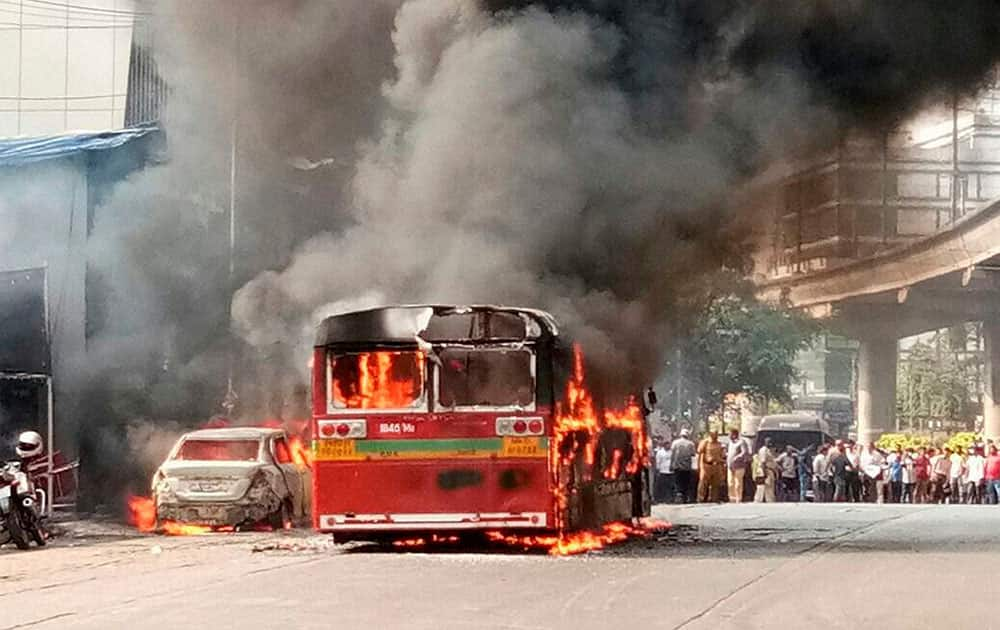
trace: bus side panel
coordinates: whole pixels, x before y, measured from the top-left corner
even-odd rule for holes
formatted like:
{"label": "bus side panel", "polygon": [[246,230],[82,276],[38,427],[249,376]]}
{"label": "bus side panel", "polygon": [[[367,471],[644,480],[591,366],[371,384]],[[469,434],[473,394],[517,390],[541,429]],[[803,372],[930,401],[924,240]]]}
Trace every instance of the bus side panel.
{"label": "bus side panel", "polygon": [[[551,527],[554,522],[552,494],[550,490],[548,465],[545,459],[457,459],[392,462],[381,461],[339,462],[316,462],[314,470],[314,527],[326,532],[321,520],[324,515],[380,514],[385,515],[438,515],[520,513],[545,514],[545,526]],[[448,529],[448,519],[442,517],[442,529]]]}

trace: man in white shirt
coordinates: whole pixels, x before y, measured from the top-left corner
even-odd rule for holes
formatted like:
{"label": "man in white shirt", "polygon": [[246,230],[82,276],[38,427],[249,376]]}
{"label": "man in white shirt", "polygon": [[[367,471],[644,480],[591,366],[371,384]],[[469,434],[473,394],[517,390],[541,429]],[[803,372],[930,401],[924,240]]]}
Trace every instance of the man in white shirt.
{"label": "man in white shirt", "polygon": [[950,469],[952,464],[951,457],[952,453],[951,448],[946,446],[943,453],[932,455],[930,459],[931,465],[932,503],[944,503],[947,494],[949,490]]}
{"label": "man in white shirt", "polygon": [[824,444],[819,450],[812,463],[814,488],[814,502],[827,502],[831,500],[830,485],[830,471],[828,451],[828,447]]}
{"label": "man in white shirt", "polygon": [[654,497],[656,503],[667,503],[672,502],[673,498],[674,486],[673,473],[671,467],[671,462],[672,452],[668,443],[664,441],[660,443],[654,453],[655,459],[656,476],[654,482]]}
{"label": "man in white shirt", "polygon": [[863,474],[861,470],[860,459],[860,447],[854,441],[849,441],[844,447],[844,452],[850,466],[847,472],[848,500],[856,503],[861,502],[862,492],[862,478]]}
{"label": "man in white shirt", "polygon": [[863,476],[863,500],[867,502],[875,502],[882,503],[884,499],[886,458],[876,446],[873,441],[866,446],[860,456],[859,462]]}
{"label": "man in white shirt", "polygon": [[680,497],[682,503],[689,503],[694,502],[694,491],[697,481],[696,470],[697,466],[696,447],[693,441],[689,439],[690,431],[687,427],[680,431],[680,435],[671,445],[671,469],[674,476],[676,492]]}
{"label": "man in white shirt", "polygon": [[730,433],[726,457],[728,481],[728,499],[730,503],[740,503],[743,497],[745,474],[752,458],[751,447],[748,441],[740,435],[739,431],[734,428]]}
{"label": "man in white shirt", "polygon": [[982,500],[982,489],[985,479],[985,471],[986,459],[976,448],[969,448],[967,458],[965,464],[965,472],[963,477],[964,493],[965,502],[968,504],[979,504]]}
{"label": "man in white shirt", "polygon": [[799,499],[798,482],[798,471],[799,455],[794,446],[788,444],[785,449],[775,460],[780,472],[778,481],[779,485],[778,498],[779,502],[794,502]]}
{"label": "man in white shirt", "polygon": [[754,469],[754,480],[756,484],[755,502],[764,502],[773,503],[777,500],[775,490],[778,468],[773,451],[773,443],[771,438],[766,438],[764,444],[755,456]]}
{"label": "man in white shirt", "polygon": [[902,494],[900,501],[904,503],[916,503],[915,491],[917,479],[916,474],[915,457],[913,448],[909,448],[904,453],[902,457],[902,468],[901,472]]}
{"label": "man in white shirt", "polygon": [[949,475],[949,483],[950,491],[948,503],[953,504],[957,504],[962,502],[962,493],[964,489],[962,482],[965,471],[965,459],[959,450],[950,455],[951,465]]}

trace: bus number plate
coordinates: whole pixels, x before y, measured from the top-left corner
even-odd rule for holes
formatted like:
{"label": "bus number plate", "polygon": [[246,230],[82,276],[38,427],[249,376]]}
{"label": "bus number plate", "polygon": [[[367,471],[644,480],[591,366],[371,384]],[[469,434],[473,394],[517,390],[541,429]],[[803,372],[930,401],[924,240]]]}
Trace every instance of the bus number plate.
{"label": "bus number plate", "polygon": [[357,457],[355,444],[355,440],[321,440],[317,442],[315,455],[316,459],[322,461],[327,460],[353,459]]}
{"label": "bus number plate", "polygon": [[504,439],[501,457],[542,457],[546,455],[546,451],[539,438],[525,438],[509,437]]}

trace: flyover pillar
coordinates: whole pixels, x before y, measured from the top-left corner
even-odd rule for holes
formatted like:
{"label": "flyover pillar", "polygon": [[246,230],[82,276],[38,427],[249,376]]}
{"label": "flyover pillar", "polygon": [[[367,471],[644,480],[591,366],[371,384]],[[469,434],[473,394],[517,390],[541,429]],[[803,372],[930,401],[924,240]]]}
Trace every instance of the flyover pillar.
{"label": "flyover pillar", "polygon": [[984,438],[1000,441],[1000,321],[992,320],[983,322],[983,328],[985,357],[983,411],[984,424],[983,428]]}
{"label": "flyover pillar", "polygon": [[897,341],[894,337],[888,336],[884,338],[868,338],[860,340],[858,356],[857,427],[858,441],[862,444],[877,440],[881,435],[894,429],[896,387]]}

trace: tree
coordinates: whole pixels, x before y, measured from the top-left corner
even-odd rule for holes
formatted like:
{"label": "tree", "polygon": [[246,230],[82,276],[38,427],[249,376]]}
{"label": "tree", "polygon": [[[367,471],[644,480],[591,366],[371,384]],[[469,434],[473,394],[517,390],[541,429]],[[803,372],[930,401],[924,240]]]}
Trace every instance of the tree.
{"label": "tree", "polygon": [[756,301],[752,296],[730,293],[709,300],[690,335],[680,346],[684,361],[683,372],[689,388],[691,411],[697,415],[705,416],[721,409],[727,395],[743,393],[754,399],[775,399],[785,401],[790,398],[790,385],[797,374],[793,362],[798,352],[808,347],[820,330],[814,321],[799,313]]}
{"label": "tree", "polygon": [[[964,336],[953,331],[939,331],[929,338],[917,340],[905,351],[898,364],[897,397],[897,417],[900,423],[910,431],[946,427],[952,429],[964,425],[970,428],[976,411],[973,403],[980,366],[980,357],[975,353],[966,355]],[[969,330],[968,334],[977,334],[972,327],[962,327],[959,332]]]}

